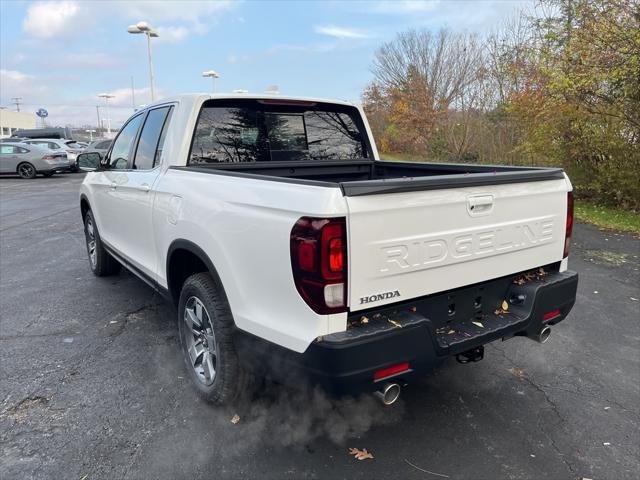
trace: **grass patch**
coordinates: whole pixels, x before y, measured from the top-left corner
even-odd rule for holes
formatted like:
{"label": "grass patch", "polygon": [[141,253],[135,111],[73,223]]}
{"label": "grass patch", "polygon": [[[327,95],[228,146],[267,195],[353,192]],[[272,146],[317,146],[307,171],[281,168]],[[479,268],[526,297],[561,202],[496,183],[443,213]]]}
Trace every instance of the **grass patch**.
{"label": "grass patch", "polygon": [[380,159],[389,161],[420,162],[429,161],[428,157],[424,155],[414,154],[392,153],[379,153]]}
{"label": "grass patch", "polygon": [[599,227],[609,229],[640,234],[640,214],[610,207],[606,207],[577,199],[575,203],[575,215],[577,219],[582,222],[593,224]]}

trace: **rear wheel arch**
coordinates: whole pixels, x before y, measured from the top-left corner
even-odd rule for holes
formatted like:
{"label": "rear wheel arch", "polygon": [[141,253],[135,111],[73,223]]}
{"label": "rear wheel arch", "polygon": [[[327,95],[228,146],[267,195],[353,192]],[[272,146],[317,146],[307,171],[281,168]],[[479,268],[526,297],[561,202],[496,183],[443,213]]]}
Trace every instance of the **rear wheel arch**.
{"label": "rear wheel arch", "polygon": [[224,296],[226,301],[228,300],[224,291],[224,287],[217,271],[213,263],[207,254],[196,244],[188,240],[182,239],[177,239],[172,242],[168,250],[166,261],[166,276],[168,288],[172,299],[175,305],[178,305],[181,290],[184,283],[187,278],[196,273],[205,272],[210,274],[214,282]]}

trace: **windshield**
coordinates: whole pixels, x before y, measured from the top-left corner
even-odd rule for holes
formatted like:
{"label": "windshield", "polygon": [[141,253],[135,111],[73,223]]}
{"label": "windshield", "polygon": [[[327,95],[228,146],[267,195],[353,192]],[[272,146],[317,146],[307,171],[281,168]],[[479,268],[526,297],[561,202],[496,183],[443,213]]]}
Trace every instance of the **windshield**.
{"label": "windshield", "polygon": [[310,102],[244,100],[210,101],[205,103],[199,115],[190,156],[190,164],[209,163],[238,163],[271,161],[344,160],[371,157],[366,133],[358,111],[356,107]]}

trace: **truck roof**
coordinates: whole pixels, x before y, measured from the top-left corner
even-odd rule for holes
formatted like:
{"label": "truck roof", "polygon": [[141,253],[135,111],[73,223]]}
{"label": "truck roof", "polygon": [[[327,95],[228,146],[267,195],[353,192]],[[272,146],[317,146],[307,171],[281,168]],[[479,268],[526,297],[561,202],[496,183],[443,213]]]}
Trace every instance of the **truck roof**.
{"label": "truck roof", "polygon": [[328,103],[355,106],[354,102],[344,100],[324,99],[312,97],[296,96],[278,94],[238,93],[219,93],[215,94],[203,93],[190,93],[188,94],[182,94],[162,99],[144,106],[146,108],[171,102],[179,102],[183,104],[189,104],[200,103],[206,100],[213,99],[257,99],[255,100],[267,99],[293,101],[302,101]]}

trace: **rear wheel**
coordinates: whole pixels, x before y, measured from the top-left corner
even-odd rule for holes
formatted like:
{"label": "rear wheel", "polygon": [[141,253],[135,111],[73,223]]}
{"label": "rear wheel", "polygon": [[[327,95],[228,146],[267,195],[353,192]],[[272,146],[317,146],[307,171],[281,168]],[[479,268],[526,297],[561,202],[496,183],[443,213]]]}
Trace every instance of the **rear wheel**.
{"label": "rear wheel", "polygon": [[90,266],[93,273],[97,276],[108,276],[119,272],[121,265],[107,252],[102,243],[92,212],[89,210],[85,215],[85,237]]}
{"label": "rear wheel", "polygon": [[230,308],[223,292],[216,285],[208,273],[198,273],[186,279],[181,291],[178,310],[178,319],[181,345],[187,369],[197,391],[205,400],[218,405],[229,404],[247,389],[249,376],[241,367],[232,339],[234,325]]}
{"label": "rear wheel", "polygon": [[35,178],[36,174],[36,170],[34,166],[27,162],[20,163],[17,168],[17,171],[21,178],[26,179],[31,179]]}

